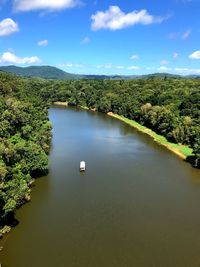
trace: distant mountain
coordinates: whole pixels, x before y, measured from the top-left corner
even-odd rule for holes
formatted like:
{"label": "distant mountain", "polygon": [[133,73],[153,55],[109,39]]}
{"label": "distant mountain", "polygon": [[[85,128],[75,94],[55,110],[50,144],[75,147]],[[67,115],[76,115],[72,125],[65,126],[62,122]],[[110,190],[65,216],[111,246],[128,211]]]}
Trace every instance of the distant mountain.
{"label": "distant mountain", "polygon": [[0,66],[0,71],[2,71],[12,73],[20,76],[29,77],[37,77],[47,79],[59,79],[64,80],[85,79],[129,79],[137,76],[127,76],[115,75],[111,76],[105,75],[86,75],[72,74],[64,71],[58,68],[50,66],[37,66],[23,67],[19,67],[12,65],[8,66]]}
{"label": "distant mountain", "polygon": [[85,79],[129,79],[137,77],[135,76],[127,76],[115,75],[111,76],[105,75],[84,75],[74,74],[68,73],[58,68],[50,66],[37,66],[23,67],[19,67],[12,65],[8,66],[0,66],[0,71],[2,71],[12,73],[20,76],[29,77],[37,77],[47,79],[59,79],[64,80]]}
{"label": "distant mountain", "polygon": [[154,73],[152,74],[142,75],[139,77],[144,78],[157,78],[155,77],[160,78],[182,78],[183,76],[177,74],[163,73]]}
{"label": "distant mountain", "polygon": [[191,75],[185,76],[188,78],[200,79],[200,75],[197,75],[193,74],[195,75]]}
{"label": "distant mountain", "polygon": [[82,78],[81,75],[71,74],[59,69],[55,67],[47,66],[37,66],[23,67],[19,67],[12,65],[10,66],[1,66],[0,69],[2,71],[13,73],[17,75],[28,77],[38,77],[46,79],[61,79],[65,80],[72,79],[78,79]]}
{"label": "distant mountain", "polygon": [[[88,79],[114,79],[112,80],[121,79],[125,79],[152,78],[157,78],[155,77],[161,78],[172,77],[176,78],[180,78],[183,76],[166,73],[158,73],[143,75],[109,75],[86,75],[72,74],[64,71],[58,68],[50,66],[37,66],[23,67],[19,67],[12,65],[8,66],[0,66],[0,71],[2,71],[7,72],[26,77],[37,77],[47,79],[54,79],[67,80]],[[195,76],[191,76],[189,77],[193,77]],[[197,76],[194,77],[197,78]]]}

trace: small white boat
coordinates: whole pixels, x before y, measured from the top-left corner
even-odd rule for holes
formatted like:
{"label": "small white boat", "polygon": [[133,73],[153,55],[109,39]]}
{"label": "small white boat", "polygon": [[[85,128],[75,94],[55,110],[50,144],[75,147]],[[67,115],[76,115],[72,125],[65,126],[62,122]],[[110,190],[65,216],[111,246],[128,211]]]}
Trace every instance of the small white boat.
{"label": "small white boat", "polygon": [[85,161],[81,161],[80,164],[80,171],[85,171],[86,166]]}

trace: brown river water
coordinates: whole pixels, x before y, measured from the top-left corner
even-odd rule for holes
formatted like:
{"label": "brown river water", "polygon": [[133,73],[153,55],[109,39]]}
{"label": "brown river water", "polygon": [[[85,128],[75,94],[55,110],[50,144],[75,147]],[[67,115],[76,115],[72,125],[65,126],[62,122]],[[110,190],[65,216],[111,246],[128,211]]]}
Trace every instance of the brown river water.
{"label": "brown river water", "polygon": [[[52,148],[49,158],[50,170],[48,175],[37,180],[32,190],[31,201],[18,210],[16,214],[19,224],[7,235],[0,242],[4,247],[0,254],[0,262],[3,267],[200,267],[200,171],[195,169],[163,147],[157,144],[149,137],[137,131],[126,124],[104,114],[71,108],[54,107],[49,110],[49,115],[53,125],[53,133]],[[86,161],[86,173],[79,173],[79,162],[82,160]]]}

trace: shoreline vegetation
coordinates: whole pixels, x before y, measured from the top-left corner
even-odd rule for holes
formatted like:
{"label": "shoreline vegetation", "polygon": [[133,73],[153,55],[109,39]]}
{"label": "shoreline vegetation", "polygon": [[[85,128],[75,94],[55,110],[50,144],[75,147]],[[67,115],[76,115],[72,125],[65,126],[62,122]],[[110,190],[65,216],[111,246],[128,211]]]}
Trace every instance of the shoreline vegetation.
{"label": "shoreline vegetation", "polygon": [[154,139],[155,142],[165,147],[172,152],[177,155],[181,158],[185,160],[186,160],[186,158],[193,155],[192,153],[192,149],[187,146],[182,145],[169,142],[165,137],[160,135],[156,133],[150,129],[140,124],[135,121],[124,117],[117,114],[111,113],[113,112],[109,112],[106,114],[117,119],[124,122],[129,125],[141,132],[146,134]]}
{"label": "shoreline vegetation", "polygon": [[[33,86],[32,82],[19,77],[4,73],[0,73],[0,112],[1,116],[0,125],[0,238],[5,234],[9,232],[11,228],[15,226],[19,223],[15,218],[15,211],[24,204],[30,201],[31,187],[33,180],[48,173],[48,155],[50,151],[52,134],[52,126],[49,120],[48,113],[48,103],[39,96],[37,90],[30,90]],[[37,80],[37,86],[39,87]]]}
{"label": "shoreline vegetation", "polygon": [[194,167],[200,169],[200,94],[199,90],[200,86],[200,80],[192,78],[181,78],[164,76],[160,77],[154,76],[130,80],[96,80],[64,81],[56,81],[53,85],[52,83],[43,87],[41,94],[43,99],[50,104],[56,101],[65,102],[67,101],[69,106],[77,106],[85,109],[94,110],[105,114],[111,112],[118,115],[117,118],[122,120],[153,138],[156,142],[164,146],[180,157],[188,162]]}
{"label": "shoreline vegetation", "polygon": [[[165,137],[156,133],[150,129],[144,126],[133,120],[126,118],[123,116],[116,114],[112,112],[108,112],[107,115],[117,119],[131,126],[141,132],[146,134],[151,137],[152,137],[155,142],[165,147],[172,152],[181,158],[181,159],[186,160],[186,158],[192,156],[192,149],[187,146],[182,145],[169,142]],[[60,102],[56,101],[58,102],[53,102],[53,105],[62,106],[68,107],[68,102]],[[92,111],[96,111],[95,109],[91,109],[85,106],[79,106],[83,109]]]}
{"label": "shoreline vegetation", "polygon": [[131,80],[110,80],[106,79],[100,80],[93,79],[71,80],[43,80],[36,78],[25,78],[2,72],[0,72],[0,112],[2,116],[0,124],[0,235],[8,232],[10,228],[16,225],[15,210],[30,200],[32,178],[40,177],[48,172],[48,155],[50,151],[52,134],[52,127],[48,115],[48,109],[51,104],[64,107],[71,106],[76,106],[87,110],[96,111],[115,117],[153,138],[156,142],[164,146],[196,168],[200,168],[200,91],[200,80],[191,78],[159,77],[155,76]]}

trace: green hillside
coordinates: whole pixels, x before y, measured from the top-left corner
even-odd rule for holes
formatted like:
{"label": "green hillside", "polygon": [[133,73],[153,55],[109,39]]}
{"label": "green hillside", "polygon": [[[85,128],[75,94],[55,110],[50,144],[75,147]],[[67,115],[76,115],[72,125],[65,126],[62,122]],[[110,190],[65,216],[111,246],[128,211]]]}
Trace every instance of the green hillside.
{"label": "green hillside", "polygon": [[1,65],[0,70],[3,71],[16,74],[17,75],[28,77],[38,77],[46,79],[60,79],[64,80],[73,79],[80,79],[81,77],[80,75],[72,74],[66,72],[55,67],[49,66],[37,66],[23,67],[19,67],[12,65],[10,66],[2,66]]}
{"label": "green hillside", "polygon": [[97,75],[93,74],[89,75],[82,75],[69,73],[62,70],[58,68],[50,66],[38,66],[20,67],[12,65],[8,66],[0,66],[0,71],[2,71],[12,73],[20,76],[27,77],[37,77],[45,79],[69,80],[88,79],[95,79],[102,80],[106,79],[113,80],[121,80],[119,79],[128,80],[142,78],[150,78],[161,77],[159,78],[170,77],[181,78],[182,76],[172,74],[164,73],[157,73],[145,75]]}

